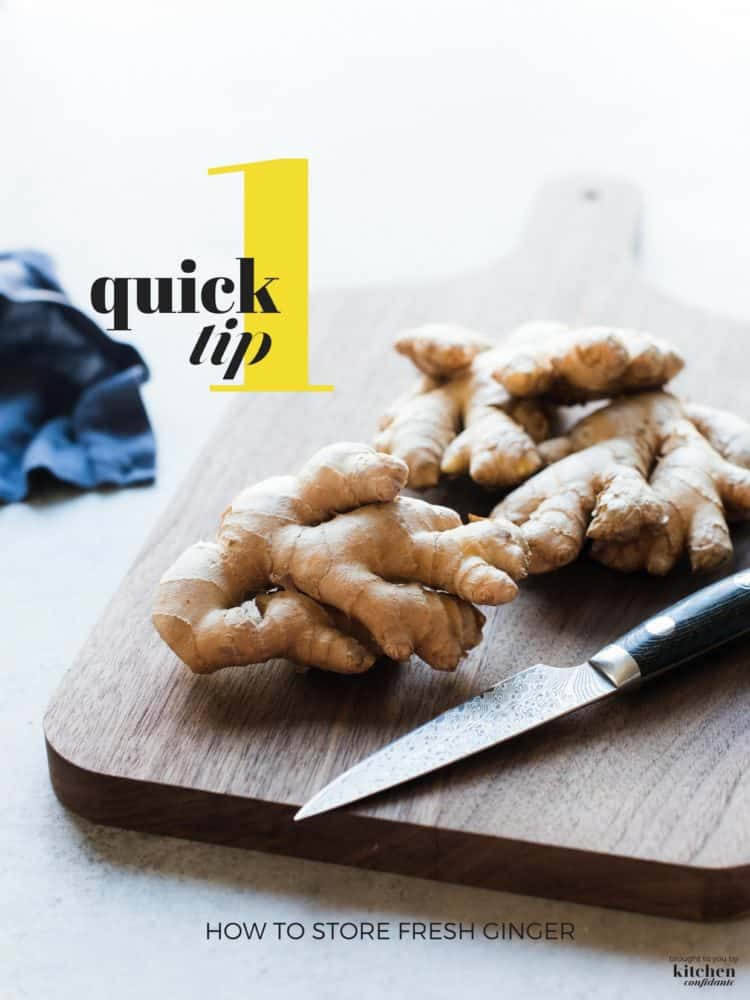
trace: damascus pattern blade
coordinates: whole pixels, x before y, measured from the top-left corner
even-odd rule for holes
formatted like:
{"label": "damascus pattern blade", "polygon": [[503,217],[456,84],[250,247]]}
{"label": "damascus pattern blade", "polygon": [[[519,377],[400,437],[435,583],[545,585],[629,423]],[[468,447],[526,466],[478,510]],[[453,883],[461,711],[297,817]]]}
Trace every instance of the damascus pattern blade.
{"label": "damascus pattern blade", "polygon": [[294,817],[298,820],[360,800],[426,774],[500,743],[617,692],[618,688],[588,663],[571,668],[561,668],[538,664],[509,677],[477,696],[449,710],[376,752],[332,781],[303,806]]}

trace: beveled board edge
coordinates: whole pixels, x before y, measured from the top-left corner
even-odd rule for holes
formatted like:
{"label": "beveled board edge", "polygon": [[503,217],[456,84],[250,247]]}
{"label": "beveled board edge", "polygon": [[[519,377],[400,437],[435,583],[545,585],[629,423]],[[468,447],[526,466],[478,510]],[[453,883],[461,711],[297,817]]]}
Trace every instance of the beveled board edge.
{"label": "beveled board edge", "polygon": [[82,768],[61,755],[44,736],[51,782],[59,802],[76,814],[103,825],[428,879],[667,917],[700,921],[725,920],[750,912],[750,866],[713,868],[679,865],[385,820],[341,810],[294,823],[295,806],[116,776]]}

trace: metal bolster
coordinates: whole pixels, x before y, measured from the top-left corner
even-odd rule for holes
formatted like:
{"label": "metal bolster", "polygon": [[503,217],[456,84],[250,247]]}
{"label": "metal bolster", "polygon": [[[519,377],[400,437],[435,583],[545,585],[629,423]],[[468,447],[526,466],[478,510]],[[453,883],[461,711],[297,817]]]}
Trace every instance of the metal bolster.
{"label": "metal bolster", "polygon": [[641,680],[642,675],[635,659],[624,649],[616,644],[612,644],[605,647],[588,661],[591,665],[610,680],[618,689]]}

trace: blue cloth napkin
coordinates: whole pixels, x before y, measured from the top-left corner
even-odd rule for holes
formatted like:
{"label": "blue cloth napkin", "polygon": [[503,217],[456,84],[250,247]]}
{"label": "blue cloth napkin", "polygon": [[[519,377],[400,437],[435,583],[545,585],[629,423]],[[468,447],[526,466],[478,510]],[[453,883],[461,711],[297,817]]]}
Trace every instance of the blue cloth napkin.
{"label": "blue cloth napkin", "polygon": [[70,302],[57,281],[51,260],[42,253],[26,251],[0,254],[0,502],[22,501],[29,493],[31,473],[42,468],[60,480],[87,489],[105,484],[128,485],[152,481],[155,474],[155,440],[138,388],[148,377],[147,367],[134,347],[111,340],[101,328]]}

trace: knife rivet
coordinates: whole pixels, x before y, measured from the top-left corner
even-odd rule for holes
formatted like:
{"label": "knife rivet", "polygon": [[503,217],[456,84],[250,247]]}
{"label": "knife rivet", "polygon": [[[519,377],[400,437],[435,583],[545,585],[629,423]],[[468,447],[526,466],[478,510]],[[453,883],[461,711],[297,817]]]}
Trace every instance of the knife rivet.
{"label": "knife rivet", "polygon": [[734,581],[740,588],[750,589],[750,570],[745,569],[735,574]]}
{"label": "knife rivet", "polygon": [[676,628],[676,622],[670,615],[662,615],[654,618],[647,622],[644,627],[647,632],[653,636],[664,636],[669,634]]}

